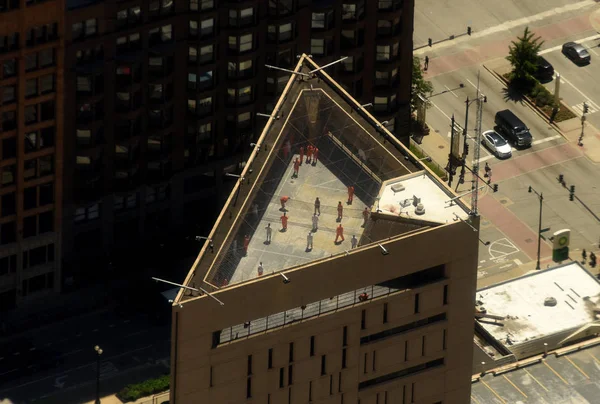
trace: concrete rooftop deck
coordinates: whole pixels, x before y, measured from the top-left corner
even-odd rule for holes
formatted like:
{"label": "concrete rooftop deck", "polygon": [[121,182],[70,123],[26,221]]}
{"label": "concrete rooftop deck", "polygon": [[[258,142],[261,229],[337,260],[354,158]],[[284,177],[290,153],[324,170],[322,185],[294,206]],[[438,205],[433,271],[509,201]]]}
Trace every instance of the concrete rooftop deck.
{"label": "concrete rooftop deck", "polygon": [[[322,160],[315,164],[303,164],[300,168],[298,178],[292,178],[293,170],[293,162],[289,164],[272,198],[268,204],[254,234],[250,234],[251,239],[247,253],[244,257],[243,245],[238,242],[237,255],[241,256],[230,282],[231,284],[252,279],[258,276],[258,266],[261,261],[266,275],[278,271],[349,250],[351,246],[350,238],[355,235],[359,240],[363,233],[362,209],[373,204],[373,198],[367,195],[355,196],[352,205],[347,204],[347,186],[326,166],[332,162]],[[280,203],[280,196],[290,196],[285,209],[288,220],[288,230],[283,232],[280,218],[283,214]],[[320,197],[321,207],[317,231],[312,232],[312,218],[314,211],[314,199]],[[335,244],[336,228],[341,222],[344,229],[345,242]],[[337,203],[342,200],[344,208],[342,221],[337,221]],[[266,242],[266,228],[269,223],[273,229],[271,243]],[[313,249],[307,249],[307,236],[309,232],[313,234]],[[346,171],[352,171],[361,169],[347,164]]]}

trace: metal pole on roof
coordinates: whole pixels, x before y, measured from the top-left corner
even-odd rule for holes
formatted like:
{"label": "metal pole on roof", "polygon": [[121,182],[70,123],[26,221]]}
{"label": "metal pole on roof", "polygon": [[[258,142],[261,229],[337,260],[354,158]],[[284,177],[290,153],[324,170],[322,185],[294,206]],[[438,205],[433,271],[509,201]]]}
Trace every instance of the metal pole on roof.
{"label": "metal pole on roof", "polygon": [[[480,74],[478,71],[477,90],[477,105],[478,103],[476,126],[476,141],[474,147],[473,172],[477,174],[479,173],[479,168],[480,152],[482,133],[482,119],[483,101],[479,86],[480,80]],[[479,185],[478,187],[479,176],[475,175],[473,179],[472,188],[473,190],[471,204],[471,214],[477,216],[478,214],[478,197]]]}
{"label": "metal pole on roof", "polygon": [[338,60],[331,62],[323,66],[313,70],[308,73],[313,74],[324,69],[333,65],[341,62],[347,59],[348,57],[349,56],[344,56]]}
{"label": "metal pole on roof", "polygon": [[224,306],[224,303],[207,291],[202,288],[194,288],[184,285],[172,282],[158,278],[154,277],[152,277],[153,280],[161,282],[180,287],[181,288],[199,292],[201,292],[207,295],[217,302],[222,306]]}

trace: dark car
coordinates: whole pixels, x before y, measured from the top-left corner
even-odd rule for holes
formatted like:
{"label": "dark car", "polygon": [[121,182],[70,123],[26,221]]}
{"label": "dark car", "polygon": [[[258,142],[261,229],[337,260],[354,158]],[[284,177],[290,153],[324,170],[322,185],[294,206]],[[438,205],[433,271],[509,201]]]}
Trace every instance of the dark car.
{"label": "dark car", "polygon": [[544,58],[538,55],[538,57],[535,76],[538,80],[543,81],[552,81],[554,74],[554,69],[552,65]]}
{"label": "dark car", "polygon": [[496,113],[495,120],[496,128],[494,128],[506,138],[511,140],[514,145],[519,148],[525,148],[531,146],[532,142],[532,136],[526,125],[510,110],[504,110]]}
{"label": "dark car", "polygon": [[562,45],[562,53],[570,59],[577,64],[586,64],[590,63],[591,57],[588,51],[580,44],[573,42],[568,42]]}

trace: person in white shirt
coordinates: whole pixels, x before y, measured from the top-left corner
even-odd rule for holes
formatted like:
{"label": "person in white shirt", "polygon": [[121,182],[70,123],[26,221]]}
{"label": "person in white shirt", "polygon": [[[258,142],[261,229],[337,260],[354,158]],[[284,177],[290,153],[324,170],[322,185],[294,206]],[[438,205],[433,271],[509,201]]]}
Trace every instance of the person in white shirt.
{"label": "person in white shirt", "polygon": [[263,264],[261,261],[258,267],[258,276],[262,276],[264,272],[264,269]]}
{"label": "person in white shirt", "polygon": [[318,227],[318,219],[319,219],[316,213],[315,213],[312,218],[312,231],[315,232],[317,231]]}
{"label": "person in white shirt", "polygon": [[270,223],[268,223],[268,224],[265,229],[266,229],[266,241],[269,245],[271,243],[272,231],[272,229]]}
{"label": "person in white shirt", "polygon": [[313,236],[312,232],[309,232],[307,236],[307,250],[312,250],[313,248]]}

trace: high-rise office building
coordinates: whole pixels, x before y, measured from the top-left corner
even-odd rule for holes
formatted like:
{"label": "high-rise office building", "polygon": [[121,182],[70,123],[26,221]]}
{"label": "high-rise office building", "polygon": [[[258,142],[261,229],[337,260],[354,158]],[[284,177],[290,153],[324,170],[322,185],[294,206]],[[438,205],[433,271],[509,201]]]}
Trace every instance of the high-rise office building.
{"label": "high-rise office building", "polygon": [[31,0],[7,0],[0,3],[0,146],[0,311],[8,310],[37,296],[44,296],[60,289],[62,193],[63,184],[62,167],[64,157],[63,142],[64,111],[63,106],[63,44],[63,1],[51,0],[43,3]]}
{"label": "high-rise office building", "polygon": [[[250,145],[267,121],[256,113],[269,114],[289,77],[289,72],[266,68],[267,64],[286,69],[294,68],[299,54],[311,54],[322,66],[348,55],[347,59],[327,70],[363,104],[372,103],[370,111],[403,141],[407,141],[412,60],[413,0],[247,0],[155,0],[121,1],[67,0],[63,7],[54,1],[32,5],[6,0],[7,12],[1,15],[22,25],[3,33],[7,49],[15,46],[12,35],[19,31],[21,49],[28,49],[26,32],[50,23],[44,35],[60,47],[52,56],[53,67],[65,66],[52,89],[61,101],[52,149],[61,154],[52,168],[43,167],[60,181],[52,196],[56,238],[53,256],[46,251],[44,258],[56,261],[54,283],[46,280],[43,290],[58,289],[63,285],[79,286],[86,277],[104,272],[106,253],[118,249],[129,251],[137,244],[177,229],[180,233],[212,219],[236,179],[225,175],[239,173],[250,151]],[[45,99],[39,103],[37,115],[29,118],[47,121],[51,106]],[[21,69],[27,63],[22,52],[11,53]],[[10,297],[15,293],[14,282],[0,276],[0,283],[10,284]],[[38,24],[32,17],[37,12],[49,21]],[[14,104],[23,109],[30,101],[15,100]],[[13,120],[20,123],[33,106]],[[12,18],[10,13],[28,16],[24,19]],[[40,216],[36,221],[47,224],[48,218]],[[40,132],[36,140],[50,136]],[[25,83],[14,90],[25,91]],[[48,192],[39,189],[40,198]]]}
{"label": "high-rise office building", "polygon": [[302,56],[289,80],[213,228],[181,288],[173,306],[171,372],[171,402],[178,403],[400,403],[469,403],[479,222],[467,206],[366,109],[341,87],[328,73],[307,56]]}

